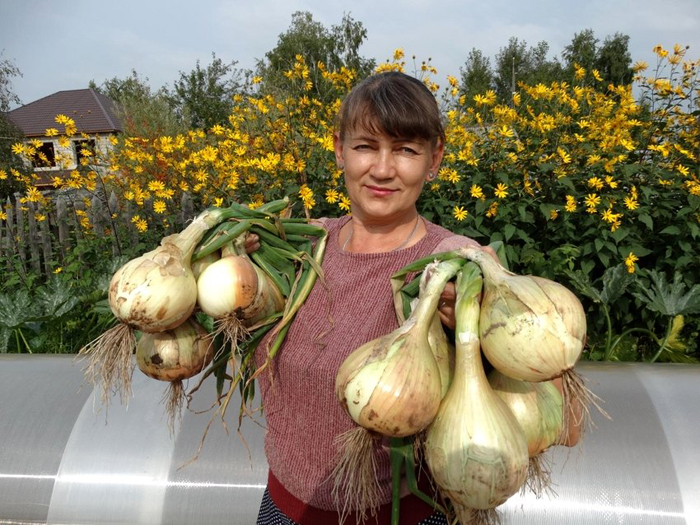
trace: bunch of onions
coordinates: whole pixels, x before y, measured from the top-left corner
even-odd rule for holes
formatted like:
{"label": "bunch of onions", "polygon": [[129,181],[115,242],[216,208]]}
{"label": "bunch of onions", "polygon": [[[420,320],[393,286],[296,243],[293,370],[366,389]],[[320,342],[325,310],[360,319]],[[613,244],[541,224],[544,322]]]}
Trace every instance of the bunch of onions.
{"label": "bunch of onions", "polygon": [[177,327],[190,317],[197,303],[197,286],[190,265],[193,252],[207,231],[229,217],[230,209],[208,209],[203,212],[182,232],[163,238],[159,247],[126,263],[114,275],[110,283],[108,295],[110,309],[119,321],[117,326],[109,330],[80,350],[80,354],[88,356],[89,361],[86,372],[93,384],[102,383],[102,400],[107,403],[112,390],[118,391],[122,400],[130,398],[131,388],[132,356],[136,343],[134,330],[149,333],[157,333]]}
{"label": "bunch of onions", "polygon": [[547,381],[558,377],[562,378],[564,405],[570,408],[564,412],[563,434],[567,434],[571,425],[578,424],[585,428],[584,422],[575,420],[574,409],[579,403],[583,410],[581,418],[589,419],[588,405],[596,402],[593,394],[588,390],[580,376],[573,370],[582,352],[586,337],[586,319],[582,305],[575,295],[562,285],[544,278],[518,275],[509,272],[484,251],[468,247],[461,250],[462,255],[478,264],[484,276],[485,289],[479,322],[479,330],[482,349],[489,362],[498,370],[509,377],[531,382]]}
{"label": "bunch of onions", "polygon": [[509,408],[524,431],[528,449],[529,463],[527,486],[539,497],[550,487],[550,470],[542,453],[556,443],[562,430],[563,420],[562,396],[556,386],[550,381],[535,383],[513,379],[501,373],[497,370],[492,370],[488,377],[489,382],[493,390]]}
{"label": "bunch of onions", "polygon": [[425,460],[440,492],[451,501],[460,523],[487,523],[492,520],[495,507],[503,503],[520,489],[526,480],[528,465],[527,443],[522,429],[509,409],[490,387],[482,363],[479,340],[479,307],[478,298],[483,284],[477,266],[468,263],[460,273],[457,279],[455,371],[449,390],[441,404],[437,416],[427,430],[424,443]]}
{"label": "bunch of onions", "polygon": [[185,398],[185,394],[182,381],[199,373],[211,362],[213,355],[213,341],[209,333],[193,316],[173,329],[153,334],[144,333],[137,344],[136,353],[136,361],[139,368],[143,373],[150,377],[158,380],[171,382],[165,397],[171,430],[174,430],[175,421],[180,416]]}
{"label": "bunch of onions", "polygon": [[341,438],[341,457],[334,471],[336,498],[343,488],[347,500],[338,503],[338,509],[373,509],[377,506],[376,477],[373,466],[373,440],[371,432],[391,437],[405,437],[421,431],[434,419],[442,398],[442,382],[440,372],[429,342],[429,334],[442,290],[463,264],[463,260],[455,260],[428,265],[423,273],[418,301],[409,318],[392,333],[364,344],[349,355],[342,364],[336,377],[336,395],[344,409],[359,426]]}

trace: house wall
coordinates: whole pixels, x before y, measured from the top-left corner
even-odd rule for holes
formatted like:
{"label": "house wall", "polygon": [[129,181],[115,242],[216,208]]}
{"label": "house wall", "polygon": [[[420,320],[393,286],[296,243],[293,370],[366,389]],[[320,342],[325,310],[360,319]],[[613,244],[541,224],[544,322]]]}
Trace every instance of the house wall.
{"label": "house wall", "polygon": [[[72,138],[67,147],[62,147],[59,143],[58,137],[33,137],[31,138],[44,142],[52,142],[54,149],[56,162],[56,166],[52,167],[40,167],[30,168],[35,172],[44,176],[53,177],[52,172],[58,172],[66,170],[75,170],[78,166],[75,149],[74,150],[73,140],[81,140],[84,138],[78,135]],[[106,160],[113,148],[109,138],[112,134],[94,134],[89,136],[89,139],[95,140],[95,151],[96,161],[90,162],[90,166],[103,167],[107,165]],[[29,143],[29,139],[25,142]]]}

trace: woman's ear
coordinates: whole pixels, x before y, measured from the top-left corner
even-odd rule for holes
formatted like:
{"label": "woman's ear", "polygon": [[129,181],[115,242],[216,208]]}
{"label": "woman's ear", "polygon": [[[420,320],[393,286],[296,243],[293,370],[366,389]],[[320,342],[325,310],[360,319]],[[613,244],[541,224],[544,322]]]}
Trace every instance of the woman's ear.
{"label": "woman's ear", "polygon": [[333,141],[336,160],[337,165],[341,170],[344,165],[343,152],[343,147],[338,132],[334,132],[333,137]]}
{"label": "woman's ear", "polygon": [[444,152],[444,145],[442,140],[438,139],[436,145],[432,147],[432,157],[430,169],[429,171],[437,175],[443,158]]}

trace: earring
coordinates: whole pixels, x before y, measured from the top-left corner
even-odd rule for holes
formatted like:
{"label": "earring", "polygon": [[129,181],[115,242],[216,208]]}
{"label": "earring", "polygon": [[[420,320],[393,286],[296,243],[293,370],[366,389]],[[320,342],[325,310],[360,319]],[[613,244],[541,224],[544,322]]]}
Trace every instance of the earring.
{"label": "earring", "polygon": [[431,171],[430,170],[427,177],[428,181],[433,181],[435,178],[435,174]]}
{"label": "earring", "polygon": [[340,171],[343,171],[344,169],[344,164],[339,164],[338,167]]}

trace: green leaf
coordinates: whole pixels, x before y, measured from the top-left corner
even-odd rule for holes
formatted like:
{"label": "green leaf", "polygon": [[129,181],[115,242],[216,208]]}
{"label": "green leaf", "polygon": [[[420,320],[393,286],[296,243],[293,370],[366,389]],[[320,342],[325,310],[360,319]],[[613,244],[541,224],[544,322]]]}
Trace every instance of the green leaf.
{"label": "green leaf", "polygon": [[597,238],[594,240],[594,244],[595,246],[597,251],[599,252],[603,249],[604,243],[603,239]]}
{"label": "green leaf", "polygon": [[648,229],[653,231],[653,220],[648,214],[644,213],[645,214],[639,214],[638,218],[639,218],[640,221],[646,225]]}
{"label": "green leaf", "polygon": [[581,266],[581,271],[586,275],[590,274],[595,267],[595,262],[590,260],[586,260],[588,261],[582,261]]}
{"label": "green leaf", "polygon": [[600,296],[602,302],[609,305],[615,302],[621,297],[632,280],[624,265],[621,264],[607,269],[603,275],[603,289]]}
{"label": "green leaf", "polygon": [[598,252],[597,256],[601,261],[606,268],[610,266],[610,257],[606,254],[603,252]]}
{"label": "green leaf", "polygon": [[72,310],[78,303],[78,299],[72,295],[71,286],[64,280],[54,276],[46,286],[38,289],[34,300],[44,315],[55,318],[61,317]]}
{"label": "green leaf", "polygon": [[675,235],[680,235],[681,233],[680,229],[676,226],[671,225],[665,228],[658,233],[663,234],[667,234],[677,236]]}
{"label": "green leaf", "polygon": [[646,304],[649,309],[667,316],[673,316],[700,313],[700,285],[696,284],[685,293],[686,286],[680,272],[675,272],[673,283],[669,284],[664,274],[651,269],[648,273],[652,286],[639,286],[640,291],[632,294]]}
{"label": "green leaf", "polygon": [[564,272],[569,278],[577,291],[593,300],[594,302],[599,303],[603,302],[600,293],[592,284],[589,277],[580,270],[574,271],[565,270]]}
{"label": "green leaf", "polygon": [[9,351],[9,341],[12,331],[8,328],[4,327],[0,327],[0,353],[5,353]]}
{"label": "green leaf", "polygon": [[0,325],[10,329],[17,328],[33,318],[36,312],[33,304],[26,290],[20,290],[12,296],[4,295],[0,295]]}
{"label": "green leaf", "polygon": [[504,227],[504,231],[505,241],[508,242],[516,231],[516,227],[512,224],[508,224]]}

